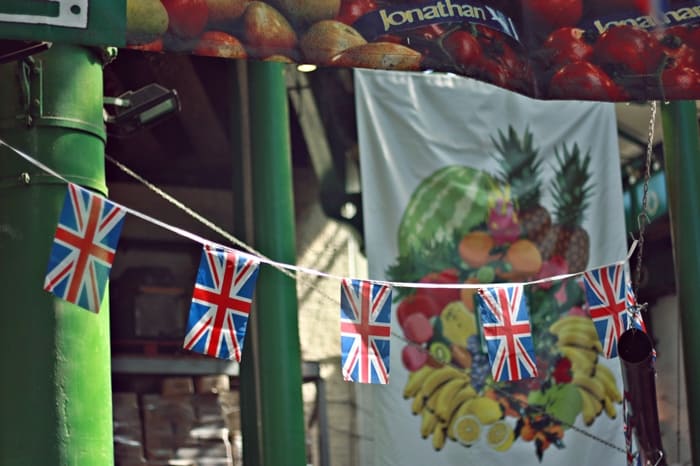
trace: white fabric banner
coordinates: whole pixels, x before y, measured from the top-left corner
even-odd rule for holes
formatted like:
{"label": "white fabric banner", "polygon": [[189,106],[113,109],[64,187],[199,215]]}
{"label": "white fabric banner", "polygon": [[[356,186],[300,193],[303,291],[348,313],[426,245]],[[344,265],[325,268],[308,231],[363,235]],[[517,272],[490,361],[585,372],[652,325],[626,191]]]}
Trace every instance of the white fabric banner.
{"label": "white fabric banner", "polygon": [[[469,283],[523,282],[544,277],[587,270],[625,259],[626,241],[614,104],[537,101],[476,81],[452,75],[354,70],[366,245],[370,279],[416,282]],[[387,386],[358,386],[362,465],[595,465],[625,464],[621,399],[622,386],[619,359],[605,359],[597,341],[580,282],[574,279],[525,286],[538,376],[516,382],[493,381],[473,290],[421,290],[397,288],[392,312],[391,375]]]}

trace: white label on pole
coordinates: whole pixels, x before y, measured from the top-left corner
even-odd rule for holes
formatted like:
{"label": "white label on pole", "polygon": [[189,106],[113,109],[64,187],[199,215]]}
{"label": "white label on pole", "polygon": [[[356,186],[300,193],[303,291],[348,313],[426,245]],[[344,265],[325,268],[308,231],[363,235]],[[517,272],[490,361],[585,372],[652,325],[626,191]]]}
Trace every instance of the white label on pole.
{"label": "white label on pole", "polygon": [[[11,13],[1,12],[0,13],[0,22],[6,22],[32,24],[41,24],[83,29],[87,28],[88,22],[88,6],[89,0],[42,0],[47,3],[58,3],[58,16],[52,16],[35,14],[28,6],[26,13],[21,12],[21,8],[12,8],[20,11]],[[27,5],[38,2],[27,2]],[[0,11],[2,10],[2,5],[0,5]]]}

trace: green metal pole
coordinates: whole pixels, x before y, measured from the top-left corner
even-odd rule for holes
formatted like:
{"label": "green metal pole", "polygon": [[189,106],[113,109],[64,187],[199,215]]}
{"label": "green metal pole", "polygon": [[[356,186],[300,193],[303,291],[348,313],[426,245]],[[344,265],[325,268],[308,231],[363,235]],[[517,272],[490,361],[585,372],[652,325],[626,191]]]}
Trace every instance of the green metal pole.
{"label": "green metal pole", "polygon": [[[233,172],[233,203],[234,223],[233,234],[247,243],[253,243],[251,166],[248,95],[247,76],[247,61],[237,60],[227,63],[230,83],[230,109],[231,115],[230,138],[232,150]],[[260,401],[258,395],[258,369],[257,300],[254,300],[246,334],[239,373],[242,441],[244,465],[258,465],[262,463],[261,444],[259,433],[260,423]]]}
{"label": "green metal pole", "polygon": [[666,172],[674,256],[676,267],[676,285],[681,323],[687,400],[691,449],[692,457],[697,461],[700,457],[700,382],[700,367],[696,363],[700,348],[700,342],[695,333],[700,326],[700,287],[696,286],[700,274],[700,203],[700,151],[697,113],[694,101],[678,101],[662,105],[662,115],[664,142],[665,172]]}
{"label": "green metal pole", "polygon": [[[106,295],[99,315],[89,312],[54,297],[42,289],[48,258],[66,185],[25,161],[6,147],[0,145],[0,294],[3,304],[0,332],[0,373],[4,379],[0,386],[0,464],[18,466],[103,466],[113,464],[110,354],[108,299]],[[105,194],[104,155],[105,134],[102,119],[102,61],[99,51],[75,46],[54,45],[51,49],[21,63],[11,63],[0,66],[0,138],[54,169],[73,182]]]}
{"label": "green metal pole", "polygon": [[[262,464],[272,466],[293,466],[306,464],[304,423],[301,390],[301,356],[298,332],[298,313],[295,280],[268,266],[262,266],[260,273],[256,296],[259,345],[259,393],[262,416]],[[249,62],[248,67],[248,79],[250,94],[250,115],[255,243],[257,249],[272,259],[287,263],[295,263],[295,232],[288,107],[283,64],[271,62]]]}

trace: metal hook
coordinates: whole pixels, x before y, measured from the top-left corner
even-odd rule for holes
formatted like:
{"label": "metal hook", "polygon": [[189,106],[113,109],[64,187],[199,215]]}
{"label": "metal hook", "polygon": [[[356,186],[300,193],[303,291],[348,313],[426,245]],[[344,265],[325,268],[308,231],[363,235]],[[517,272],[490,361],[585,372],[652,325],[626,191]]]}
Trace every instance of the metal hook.
{"label": "metal hook", "polygon": [[[656,461],[653,465],[654,466],[658,466],[664,457],[663,451],[661,450],[657,450],[658,455],[659,455],[657,460]],[[648,464],[652,464],[648,461],[647,462]]]}

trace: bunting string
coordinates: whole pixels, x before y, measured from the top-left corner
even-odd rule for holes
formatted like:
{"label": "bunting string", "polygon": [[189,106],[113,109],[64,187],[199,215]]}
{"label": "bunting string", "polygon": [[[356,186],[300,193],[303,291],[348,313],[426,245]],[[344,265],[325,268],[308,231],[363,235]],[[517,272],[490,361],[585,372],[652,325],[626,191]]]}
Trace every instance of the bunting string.
{"label": "bunting string", "polygon": [[[341,281],[349,277],[332,274],[315,269],[276,261],[265,256],[251,246],[217,226],[160,189],[148,183],[163,197],[230,241],[254,255],[260,262],[282,270],[291,271]],[[482,284],[462,283],[427,283],[391,281],[372,279],[366,279],[370,282],[396,288],[453,289],[463,289],[496,288],[517,285],[528,286],[574,278],[582,277],[586,272],[578,272],[552,276],[540,279],[520,282]],[[114,205],[143,220],[203,245],[218,245],[217,243],[178,227],[169,224],[127,206],[111,201]],[[4,146],[38,168],[66,183],[71,183],[65,177],[23,151],[13,146],[0,138],[0,145]],[[118,163],[119,168],[128,170],[127,173],[135,175],[137,179],[142,178],[122,164],[109,157],[110,161]],[[622,265],[628,260],[626,259],[607,264],[606,266]],[[294,274],[289,273],[289,277],[296,278]]]}
{"label": "bunting string", "polygon": [[[120,162],[106,154],[107,159],[124,172],[192,217],[233,243],[260,257],[264,257],[264,255],[202,216],[178,200],[148,181]],[[620,447],[604,439],[594,435],[570,423],[566,423],[560,419],[555,419],[560,423],[583,435],[608,447],[621,452],[627,452],[626,448]],[[533,407],[521,399],[514,397],[508,392],[497,387],[495,389],[503,396],[508,397],[512,403],[519,405],[523,409]],[[427,349],[410,341],[403,335],[392,330],[391,335],[404,343],[415,347],[420,351],[428,353]],[[341,304],[338,299],[328,295],[317,287],[312,287],[330,302],[337,306]],[[627,262],[634,253],[640,241],[633,240],[626,257]],[[285,269],[278,269],[293,278],[295,277]],[[540,408],[541,414],[552,417]],[[442,366],[447,364],[438,361]],[[628,325],[632,326],[632,318]],[[623,403],[623,417],[625,407]]]}
{"label": "bunting string", "polygon": [[[347,299],[354,300],[365,299],[365,293],[352,294],[350,288],[352,279],[342,276],[331,274],[311,268],[279,262],[269,258],[199,214],[145,179],[123,164],[110,156],[105,157],[120,169],[172,204],[227,240],[251,254],[260,263],[264,263],[279,270],[292,278],[303,278],[302,274],[337,280],[347,284]],[[375,308],[383,307],[386,302],[391,302],[390,288],[387,295],[380,294],[388,292],[380,287],[426,288],[431,289],[476,289],[530,286],[559,280],[563,280],[585,276],[586,272],[578,272],[518,283],[496,283],[492,284],[476,283],[419,283],[358,279],[358,281],[380,286],[376,290],[377,296],[372,298]],[[111,204],[136,217],[203,245],[212,258],[215,249],[220,248],[224,255],[227,248],[193,233],[169,224],[126,206],[109,201]],[[23,151],[0,139],[0,144],[48,174],[70,185],[73,184],[62,175]],[[568,423],[557,420],[580,433],[611,448],[620,451],[626,450]],[[390,330],[388,319],[383,330],[385,337],[391,335],[410,345],[414,344],[402,335]],[[637,245],[635,240],[624,260],[615,262],[602,267],[623,266],[629,259]],[[311,287],[337,306],[342,308],[342,301],[328,296],[313,283]],[[356,381],[357,378],[372,378],[371,374],[359,374],[345,373],[346,380]],[[227,256],[221,256],[219,266],[230,260]],[[512,400],[524,408],[529,405],[521,400]],[[236,343],[236,359],[240,361],[240,352]],[[359,306],[359,301],[350,305],[356,309],[365,305]],[[448,362],[437,361],[441,365],[453,365]],[[211,262],[213,275],[215,263]],[[239,336],[242,347],[243,334]],[[504,391],[503,396],[511,397]],[[347,317],[353,313],[348,310]],[[355,286],[367,286],[359,283]],[[425,351],[424,347],[419,347],[421,351]],[[247,269],[241,268],[243,274]],[[380,383],[387,383],[388,379]]]}

